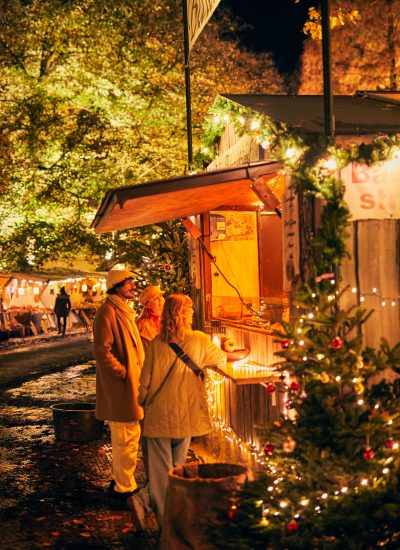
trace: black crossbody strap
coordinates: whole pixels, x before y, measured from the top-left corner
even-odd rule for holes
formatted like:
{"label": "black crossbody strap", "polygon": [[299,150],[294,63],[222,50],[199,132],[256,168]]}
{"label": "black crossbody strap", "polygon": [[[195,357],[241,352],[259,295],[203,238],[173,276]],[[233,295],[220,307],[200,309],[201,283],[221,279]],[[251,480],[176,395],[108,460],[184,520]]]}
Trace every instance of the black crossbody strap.
{"label": "black crossbody strap", "polygon": [[200,376],[203,377],[204,375],[203,371],[194,362],[182,349],[178,344],[171,342],[168,344],[173,351],[177,354],[178,358],[182,360],[194,373],[196,376]]}

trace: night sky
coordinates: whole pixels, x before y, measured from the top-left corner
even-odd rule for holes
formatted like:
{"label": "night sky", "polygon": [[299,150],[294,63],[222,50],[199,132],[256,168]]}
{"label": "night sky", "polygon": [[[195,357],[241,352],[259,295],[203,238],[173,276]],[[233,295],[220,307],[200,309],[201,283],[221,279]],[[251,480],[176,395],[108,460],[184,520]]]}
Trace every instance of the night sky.
{"label": "night sky", "polygon": [[292,0],[221,0],[221,6],[229,6],[235,15],[240,16],[246,23],[251,24],[255,28],[244,31],[240,37],[241,42],[248,48],[254,51],[261,51],[272,52],[275,63],[280,71],[288,73],[292,72],[295,68],[302,50],[303,37],[302,28],[307,18],[308,8],[312,5],[318,5],[318,0],[300,0],[299,4]]}

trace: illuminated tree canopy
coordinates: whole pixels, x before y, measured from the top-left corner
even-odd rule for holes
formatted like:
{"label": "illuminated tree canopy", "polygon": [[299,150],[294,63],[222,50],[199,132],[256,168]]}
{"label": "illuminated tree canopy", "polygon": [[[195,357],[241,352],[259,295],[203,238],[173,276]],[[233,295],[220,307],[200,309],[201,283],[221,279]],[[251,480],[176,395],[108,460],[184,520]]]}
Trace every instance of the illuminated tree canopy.
{"label": "illuminated tree canopy", "polygon": [[[332,76],[334,93],[351,95],[357,90],[397,90],[400,84],[400,0],[379,0],[368,2],[361,0],[333,0],[331,6]],[[322,94],[323,90],[322,55],[320,16],[317,11],[312,9],[304,31],[311,36],[305,40],[302,60],[300,94]]]}
{"label": "illuminated tree canopy", "polygon": [[[0,0],[0,197],[0,256],[2,269],[36,270],[50,260],[83,255],[99,266],[106,252],[111,259],[116,259],[116,251],[124,256],[123,245],[116,235],[97,238],[88,227],[102,197],[108,189],[182,174],[186,169],[186,125],[181,4],[174,0],[121,0],[114,2],[103,0]],[[192,78],[194,146],[199,141],[202,121],[217,92],[283,92],[283,84],[268,55],[259,56],[243,51],[230,38],[234,22],[221,12],[206,28],[192,52]]]}

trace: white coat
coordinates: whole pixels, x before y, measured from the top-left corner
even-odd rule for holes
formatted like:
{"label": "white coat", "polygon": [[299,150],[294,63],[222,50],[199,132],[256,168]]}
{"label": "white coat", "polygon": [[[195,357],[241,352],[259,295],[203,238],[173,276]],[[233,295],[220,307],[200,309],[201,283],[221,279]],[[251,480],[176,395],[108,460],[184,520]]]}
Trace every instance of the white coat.
{"label": "white coat", "polygon": [[[157,336],[150,344],[146,353],[144,365],[141,373],[138,402],[144,409],[144,417],[143,436],[153,438],[184,438],[204,435],[212,431],[212,426],[208,410],[204,383],[200,376],[196,376],[190,368],[176,356],[175,352]],[[213,343],[204,332],[187,330],[184,338],[179,344],[188,356],[202,369],[208,366],[214,366],[223,367],[226,363],[226,353]],[[174,365],[160,391],[158,391],[173,363]]]}

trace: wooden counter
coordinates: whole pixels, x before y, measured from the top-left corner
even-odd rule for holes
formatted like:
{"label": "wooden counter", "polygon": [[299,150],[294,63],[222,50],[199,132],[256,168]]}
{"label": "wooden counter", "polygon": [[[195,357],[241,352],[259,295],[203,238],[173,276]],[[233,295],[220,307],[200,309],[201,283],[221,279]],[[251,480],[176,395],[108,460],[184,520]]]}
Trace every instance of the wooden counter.
{"label": "wooden counter", "polygon": [[274,368],[266,367],[251,361],[241,362],[243,361],[235,363],[229,363],[223,368],[215,368],[214,370],[223,376],[231,380],[236,384],[255,384],[275,382],[275,383],[279,382],[279,375]]}

